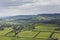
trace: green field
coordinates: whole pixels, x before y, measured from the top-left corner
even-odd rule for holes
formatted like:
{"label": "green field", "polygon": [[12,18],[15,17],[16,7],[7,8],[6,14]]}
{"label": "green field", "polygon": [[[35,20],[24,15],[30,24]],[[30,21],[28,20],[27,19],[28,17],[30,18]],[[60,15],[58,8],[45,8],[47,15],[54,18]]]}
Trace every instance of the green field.
{"label": "green field", "polygon": [[4,30],[0,30],[0,35],[4,35],[13,30],[10,28],[5,28]]}
{"label": "green field", "polygon": [[59,38],[60,40],[60,33],[55,33],[53,36],[53,38]]}
{"label": "green field", "polygon": [[57,28],[56,25],[52,24],[43,24],[41,25],[37,27],[36,27],[35,31],[53,31],[53,29]]}
{"label": "green field", "polygon": [[[48,40],[49,39],[49,37],[56,27],[57,28],[56,25],[53,24],[44,24],[36,27],[36,29],[33,30],[33,31],[23,31],[18,33],[17,35],[18,36],[18,38],[17,37],[13,37],[14,36],[14,32],[11,32],[12,30],[11,28],[5,28],[4,30],[0,30],[0,40]],[[55,31],[55,32],[58,32],[53,34],[52,38],[59,38],[59,40],[60,40],[60,31]],[[39,34],[38,34],[39,33]],[[38,35],[37,34],[38,34]]]}
{"label": "green field", "polygon": [[51,33],[52,32],[42,32],[35,38],[49,38],[49,37]]}

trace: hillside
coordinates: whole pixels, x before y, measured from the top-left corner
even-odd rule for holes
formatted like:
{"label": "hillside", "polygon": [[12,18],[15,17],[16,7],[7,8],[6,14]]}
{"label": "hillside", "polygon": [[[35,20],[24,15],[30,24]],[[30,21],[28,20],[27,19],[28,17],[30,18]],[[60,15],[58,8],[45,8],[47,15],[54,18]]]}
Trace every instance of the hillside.
{"label": "hillside", "polygon": [[20,15],[8,17],[2,18],[1,17],[0,21],[4,21],[13,22],[21,23],[22,22],[33,22],[46,23],[52,23],[59,22],[60,20],[60,14],[56,13],[57,14],[44,14],[32,15]]}
{"label": "hillside", "polygon": [[[50,40],[59,39],[60,40],[60,25],[59,27],[60,23],[60,17],[59,19],[60,15],[60,14],[39,14],[37,15],[20,15],[8,17],[2,18],[0,20],[0,39],[3,40]],[[32,25],[35,23],[41,23],[37,25]],[[28,22],[28,23],[27,24],[27,22]],[[20,25],[20,23],[21,23],[21,24]],[[59,25],[56,25],[57,24]]]}

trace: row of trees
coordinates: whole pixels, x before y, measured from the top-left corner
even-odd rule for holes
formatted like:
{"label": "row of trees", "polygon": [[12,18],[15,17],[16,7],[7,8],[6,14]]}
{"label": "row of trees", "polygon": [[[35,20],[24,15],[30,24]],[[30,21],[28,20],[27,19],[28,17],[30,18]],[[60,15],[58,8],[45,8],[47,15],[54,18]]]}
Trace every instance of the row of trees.
{"label": "row of trees", "polygon": [[16,34],[13,36],[16,36],[19,32],[27,30],[29,31],[29,30],[33,31],[35,28],[35,26],[31,23],[27,23],[23,24],[16,24],[12,25],[13,32]]}
{"label": "row of trees", "polygon": [[0,25],[0,30],[4,30],[5,27],[11,27],[12,28],[15,35],[13,36],[16,36],[19,32],[28,30],[29,32],[31,30],[32,32],[35,28],[36,27],[32,24],[34,23],[22,23],[18,24],[4,24]]}

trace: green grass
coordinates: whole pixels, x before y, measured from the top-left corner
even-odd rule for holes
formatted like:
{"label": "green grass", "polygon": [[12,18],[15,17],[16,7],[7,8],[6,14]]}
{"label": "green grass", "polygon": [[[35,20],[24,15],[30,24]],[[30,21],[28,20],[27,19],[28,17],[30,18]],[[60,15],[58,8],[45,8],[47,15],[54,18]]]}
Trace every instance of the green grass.
{"label": "green grass", "polygon": [[35,38],[19,38],[16,40],[46,40],[48,39],[44,39],[43,37],[43,39],[39,38],[41,39]]}
{"label": "green grass", "polygon": [[1,36],[0,35],[0,40],[11,40],[11,37]]}
{"label": "green grass", "polygon": [[56,27],[57,29],[57,26],[53,24],[42,24],[44,25],[37,26],[35,30],[36,31],[53,31]]}
{"label": "green grass", "polygon": [[0,36],[0,40],[48,40],[46,39],[42,38],[44,39],[40,38],[41,39],[35,38],[20,38],[12,37]]}
{"label": "green grass", "polygon": [[[12,29],[11,28],[5,28],[4,30],[0,30],[0,35],[4,35],[4,36],[0,36],[0,40],[47,40],[49,37],[51,33],[56,28],[57,28],[56,25],[53,24],[42,24],[42,25],[36,27],[36,29],[34,29],[34,31],[23,31],[17,34],[18,37],[20,37],[20,38],[15,38],[15,37],[13,37],[14,36],[14,33],[9,31],[12,31]],[[60,38],[60,33],[55,33],[52,38]],[[38,31],[46,31],[46,32],[40,32],[35,38],[33,38],[38,33]],[[56,31],[56,32],[60,32],[60,31]],[[51,31],[51,32],[48,32],[48,31]],[[7,35],[5,35],[6,33]],[[9,32],[10,32],[10,33]],[[8,34],[7,34],[8,33]]]}
{"label": "green grass", "polygon": [[0,35],[4,35],[9,32],[13,30],[10,28],[5,28],[4,30],[0,30]]}
{"label": "green grass", "polygon": [[24,31],[20,33],[16,36],[23,37],[27,37],[31,38],[35,36],[38,32],[34,32],[28,31]]}
{"label": "green grass", "polygon": [[7,36],[14,36],[14,34],[15,33],[11,32],[6,35]]}
{"label": "green grass", "polygon": [[60,40],[60,33],[55,33],[52,38],[59,38]]}
{"label": "green grass", "polygon": [[40,34],[35,38],[49,38],[49,37],[51,33],[52,32],[40,32]]}

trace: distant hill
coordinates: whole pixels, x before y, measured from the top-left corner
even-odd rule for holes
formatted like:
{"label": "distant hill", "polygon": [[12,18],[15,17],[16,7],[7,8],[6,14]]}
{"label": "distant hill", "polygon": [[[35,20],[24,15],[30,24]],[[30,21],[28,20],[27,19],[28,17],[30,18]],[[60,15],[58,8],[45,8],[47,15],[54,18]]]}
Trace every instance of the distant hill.
{"label": "distant hill", "polygon": [[60,22],[60,14],[58,13],[54,13],[56,14],[44,14],[32,15],[20,15],[8,17],[2,18],[1,17],[0,21],[4,21],[15,22],[19,23],[24,22],[33,22],[46,23],[51,23]]}

